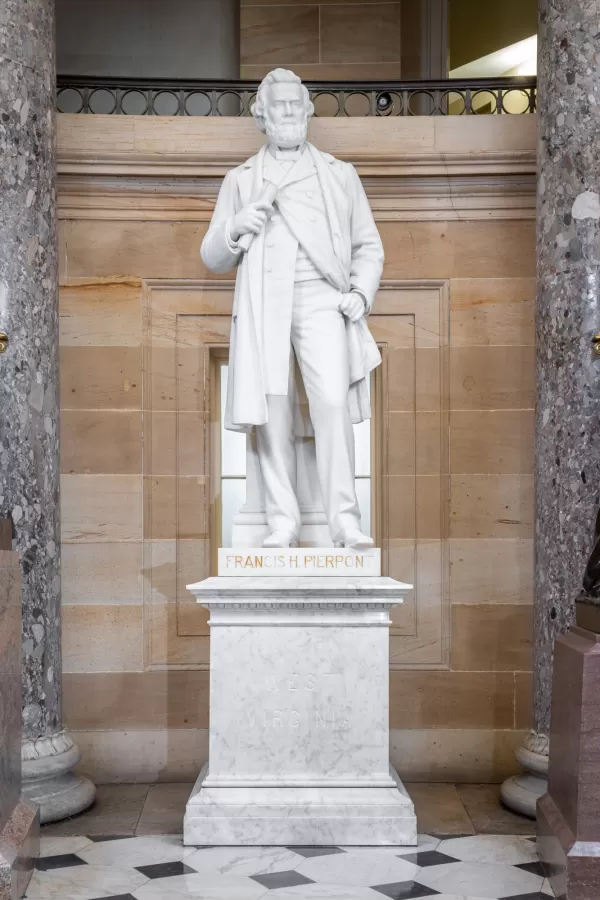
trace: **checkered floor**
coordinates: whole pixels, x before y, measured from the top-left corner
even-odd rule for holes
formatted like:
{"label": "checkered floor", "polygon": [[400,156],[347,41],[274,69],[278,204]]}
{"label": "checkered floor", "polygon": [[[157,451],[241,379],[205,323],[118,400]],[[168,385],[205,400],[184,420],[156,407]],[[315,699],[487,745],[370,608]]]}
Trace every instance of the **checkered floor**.
{"label": "checkered floor", "polygon": [[441,838],[422,834],[417,848],[271,847],[183,847],[180,835],[132,837],[42,837],[40,857],[26,895],[29,900],[231,900],[311,900],[360,900],[430,898],[445,900],[544,900],[553,896],[535,852],[534,839],[519,836],[487,835]]}

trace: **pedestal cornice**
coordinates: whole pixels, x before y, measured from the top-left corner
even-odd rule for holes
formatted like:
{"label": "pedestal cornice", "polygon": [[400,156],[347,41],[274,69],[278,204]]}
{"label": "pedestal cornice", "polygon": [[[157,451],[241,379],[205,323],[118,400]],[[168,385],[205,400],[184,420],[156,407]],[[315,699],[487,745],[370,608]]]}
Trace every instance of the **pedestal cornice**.
{"label": "pedestal cornice", "polygon": [[187,586],[198,602],[211,607],[241,605],[265,608],[287,607],[291,606],[312,608],[360,606],[375,606],[389,608],[402,602],[405,595],[412,590],[412,585],[405,584],[387,576],[376,577],[360,576],[344,578],[328,579],[319,576],[252,577],[245,578],[221,576],[215,576]]}

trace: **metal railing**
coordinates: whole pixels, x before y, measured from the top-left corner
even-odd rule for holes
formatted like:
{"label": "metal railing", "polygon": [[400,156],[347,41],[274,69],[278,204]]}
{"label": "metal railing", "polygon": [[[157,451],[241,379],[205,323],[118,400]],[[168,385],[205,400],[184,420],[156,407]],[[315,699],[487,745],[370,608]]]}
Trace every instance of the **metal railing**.
{"label": "metal railing", "polygon": [[[305,82],[315,106],[315,116],[404,116],[427,115],[517,114],[534,113],[536,105],[536,78],[527,76],[501,78],[457,79],[439,81]],[[57,81],[57,107],[60,112],[90,114],[193,116],[248,116],[258,87],[258,82],[80,77],[59,75]]]}

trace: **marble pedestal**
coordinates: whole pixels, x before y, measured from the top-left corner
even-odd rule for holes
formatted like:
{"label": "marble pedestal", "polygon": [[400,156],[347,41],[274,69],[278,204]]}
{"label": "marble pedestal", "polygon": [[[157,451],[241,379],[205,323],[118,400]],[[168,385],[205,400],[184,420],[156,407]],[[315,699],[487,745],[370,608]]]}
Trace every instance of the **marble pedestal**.
{"label": "marble pedestal", "polygon": [[600,896],[600,692],[600,608],[577,603],[577,625],[555,641],[552,700],[548,793],[538,801],[538,851],[547,868],[550,881],[557,898],[564,900],[594,900]]}
{"label": "marble pedestal", "polygon": [[415,845],[416,821],[413,804],[389,764],[389,611],[411,587],[385,577],[214,577],[188,587],[200,603],[210,609],[211,645],[209,765],[202,771],[189,800],[184,821],[185,845]]}

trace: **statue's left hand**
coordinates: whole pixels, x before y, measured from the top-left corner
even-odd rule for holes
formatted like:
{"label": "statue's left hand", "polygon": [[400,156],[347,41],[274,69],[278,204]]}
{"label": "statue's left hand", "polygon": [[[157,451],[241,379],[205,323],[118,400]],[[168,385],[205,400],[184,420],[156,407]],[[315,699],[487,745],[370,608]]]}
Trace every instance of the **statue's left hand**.
{"label": "statue's left hand", "polygon": [[343,294],[339,306],[340,311],[351,321],[356,323],[365,313],[365,304],[363,298],[359,293],[353,291],[348,293]]}

